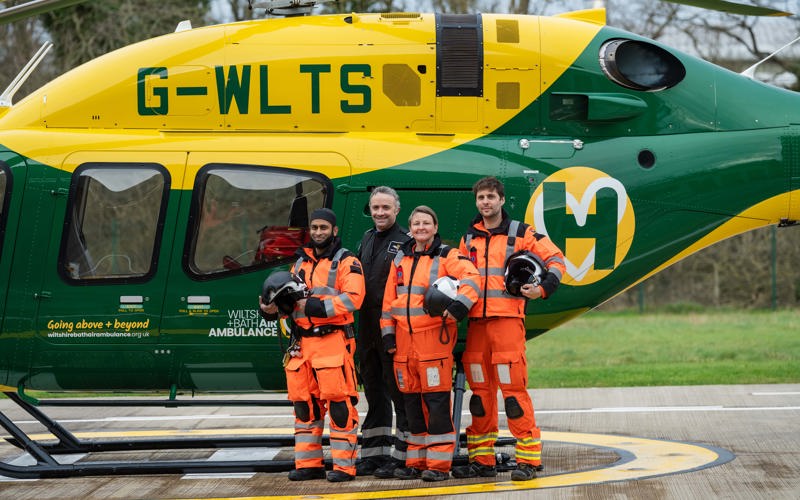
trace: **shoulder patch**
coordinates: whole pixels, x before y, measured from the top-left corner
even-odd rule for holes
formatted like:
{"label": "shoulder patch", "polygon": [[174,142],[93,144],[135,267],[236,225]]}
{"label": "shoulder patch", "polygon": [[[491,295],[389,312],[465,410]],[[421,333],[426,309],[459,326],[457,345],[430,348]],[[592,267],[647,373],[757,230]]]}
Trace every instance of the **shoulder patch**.
{"label": "shoulder patch", "polygon": [[397,254],[403,243],[404,242],[398,241],[391,241],[388,246],[386,251],[390,254]]}
{"label": "shoulder patch", "polygon": [[350,267],[350,272],[356,274],[362,275],[363,273],[362,269],[360,265],[352,264]]}

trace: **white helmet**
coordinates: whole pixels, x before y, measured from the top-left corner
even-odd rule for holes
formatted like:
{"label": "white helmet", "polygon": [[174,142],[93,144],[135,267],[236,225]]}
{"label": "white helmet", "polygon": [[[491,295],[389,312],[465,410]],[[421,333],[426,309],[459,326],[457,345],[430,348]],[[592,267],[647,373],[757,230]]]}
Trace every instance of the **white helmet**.
{"label": "white helmet", "polygon": [[441,317],[458,294],[459,281],[449,276],[445,276],[437,279],[434,283],[430,285],[424,297],[423,308],[431,317]]}
{"label": "white helmet", "polygon": [[520,297],[522,294],[520,290],[523,285],[528,284],[539,285],[546,266],[538,256],[528,251],[518,251],[510,256],[505,267],[504,278],[506,291],[511,295]]}

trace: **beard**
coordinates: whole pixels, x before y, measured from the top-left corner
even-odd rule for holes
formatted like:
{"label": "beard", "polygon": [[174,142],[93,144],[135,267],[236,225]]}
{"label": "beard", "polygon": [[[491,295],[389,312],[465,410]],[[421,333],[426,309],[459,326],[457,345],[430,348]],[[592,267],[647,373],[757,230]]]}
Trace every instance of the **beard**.
{"label": "beard", "polygon": [[313,247],[317,249],[323,249],[328,247],[332,243],[334,236],[335,235],[330,235],[329,237],[324,240],[320,242],[319,242],[312,240],[311,242]]}

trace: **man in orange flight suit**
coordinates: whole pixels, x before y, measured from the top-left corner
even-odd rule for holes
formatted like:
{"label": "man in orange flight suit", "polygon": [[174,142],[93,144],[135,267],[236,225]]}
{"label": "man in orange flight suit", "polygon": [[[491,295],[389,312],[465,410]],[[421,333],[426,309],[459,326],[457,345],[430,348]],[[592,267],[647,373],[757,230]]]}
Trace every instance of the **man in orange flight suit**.
{"label": "man in orange flight suit", "polygon": [[[473,421],[466,431],[470,464],[453,468],[452,475],[458,478],[497,476],[494,445],[498,434],[497,389],[502,392],[509,429],[517,440],[515,450],[517,469],[512,471],[511,479],[517,481],[532,480],[541,468],[541,445],[540,430],[536,425],[533,405],[526,386],[528,382],[524,319],[527,299],[547,298],[556,290],[566,269],[562,252],[550,239],[526,224],[512,220],[502,208],[505,201],[503,184],[493,176],[480,179],[473,187],[478,213],[460,244],[460,251],[473,261],[481,275],[479,300],[470,311],[466,347],[462,357],[468,382],[473,392],[469,405]],[[546,270],[539,285],[526,284],[521,287],[522,297],[510,295],[505,291],[504,270],[506,259],[519,250],[527,250],[537,255],[544,262]]]}
{"label": "man in orange flight suit", "polygon": [[[355,405],[358,401],[354,361],[355,345],[353,325],[353,313],[360,308],[364,298],[365,286],[361,264],[354,254],[342,247],[334,212],[326,208],[313,210],[310,216],[310,242],[297,250],[298,259],[291,272],[304,281],[311,293],[310,298],[298,300],[292,315],[294,322],[293,332],[299,339],[297,347],[285,367],[289,399],[294,402],[295,418],[295,469],[289,473],[289,479],[295,481],[326,478],[331,482],[351,481],[356,474],[358,415]],[[334,469],[325,475],[322,446],[323,425],[326,412],[330,413],[330,446]],[[277,314],[276,304],[261,304],[261,309],[268,314]]]}

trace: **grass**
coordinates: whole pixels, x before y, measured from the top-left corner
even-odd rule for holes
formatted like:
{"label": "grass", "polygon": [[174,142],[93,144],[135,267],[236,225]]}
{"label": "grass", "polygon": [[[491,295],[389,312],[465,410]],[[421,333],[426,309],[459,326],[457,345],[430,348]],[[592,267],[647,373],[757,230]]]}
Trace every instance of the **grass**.
{"label": "grass", "polygon": [[[662,311],[643,314],[636,312],[590,312],[529,342],[527,346],[529,387],[533,388],[743,384],[800,383],[800,310],[760,311],[724,310],[706,310],[693,306],[673,306]],[[28,391],[33,396],[39,398],[70,396],[100,396],[96,393],[81,394]],[[168,397],[165,392],[149,394],[155,399]],[[103,396],[144,395],[140,394],[110,393]]]}
{"label": "grass", "polygon": [[792,310],[771,311],[699,310],[680,308],[674,311],[641,314],[634,312],[591,312],[529,342],[527,350],[530,387],[603,387],[626,386],[786,383],[800,383],[800,311]]}

